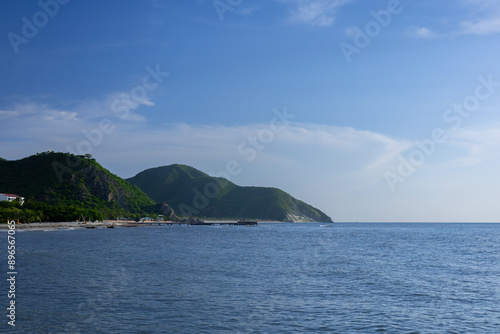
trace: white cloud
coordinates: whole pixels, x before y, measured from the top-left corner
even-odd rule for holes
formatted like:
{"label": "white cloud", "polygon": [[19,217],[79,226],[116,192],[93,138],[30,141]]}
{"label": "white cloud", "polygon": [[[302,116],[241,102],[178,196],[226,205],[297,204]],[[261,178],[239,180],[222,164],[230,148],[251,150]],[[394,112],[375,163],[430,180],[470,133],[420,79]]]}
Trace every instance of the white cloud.
{"label": "white cloud", "polygon": [[[333,175],[335,171],[346,173],[369,171],[379,167],[408,147],[409,143],[392,139],[383,135],[351,128],[295,123],[278,132],[271,134],[268,124],[253,124],[241,126],[197,126],[185,124],[165,125],[162,130],[144,129],[137,128],[131,131],[141,135],[130,135],[131,127],[119,129],[113,135],[119,145],[123,145],[135,155],[150,154],[143,148],[148,147],[157,154],[157,164],[182,161],[196,165],[205,165],[216,171],[218,165],[221,169],[228,160],[237,160],[249,166],[266,166],[266,168],[282,168],[281,163],[287,162],[291,168],[301,168],[310,164]],[[144,159],[137,159],[138,163],[143,165],[149,163]],[[254,146],[251,138],[258,141]],[[165,156],[171,157],[167,161],[163,160]],[[250,151],[254,151],[255,158],[251,155]],[[267,144],[268,138],[273,138]],[[260,141],[261,136],[265,142]]]}
{"label": "white cloud", "polygon": [[497,160],[500,160],[500,124],[486,126],[485,127],[471,128],[467,128],[455,130],[450,133],[450,143],[455,147],[461,149],[463,153],[453,161],[454,165],[459,166],[472,166]]}
{"label": "white cloud", "polygon": [[437,34],[432,31],[428,28],[424,27],[419,27],[421,28],[414,28],[410,34],[412,36],[417,38],[426,39],[431,39],[436,38],[439,36]]}
{"label": "white cloud", "polygon": [[138,99],[134,99],[131,97],[129,92],[115,92],[110,94],[109,94],[101,101],[91,101],[91,111],[99,110],[99,115],[106,115],[109,117],[119,117],[123,120],[137,122],[142,122],[146,120],[145,117],[133,111],[143,106],[153,107],[155,103],[151,101],[149,97]]}
{"label": "white cloud", "polygon": [[77,115],[79,114],[76,112],[71,112],[55,110],[43,110],[42,113],[43,113],[43,117],[46,121],[63,120],[74,121],[78,120]]}
{"label": "white cloud", "polygon": [[107,117],[128,122],[143,122],[147,119],[142,115],[135,111],[143,106],[151,107],[156,105],[149,97],[138,99],[133,99],[128,92],[115,92],[107,95],[100,100],[92,99],[67,102],[64,108],[54,107],[45,102],[26,102],[17,104],[4,110],[0,110],[0,119],[4,122],[10,121],[15,117],[22,117],[25,121],[36,120],[40,122],[60,120],[76,121]]}
{"label": "white cloud", "polygon": [[67,144],[75,145],[84,139],[83,132],[99,128],[99,122],[105,119],[109,119],[115,124],[145,124],[146,118],[134,111],[142,106],[151,106],[155,104],[147,99],[136,101],[130,101],[128,93],[112,93],[100,100],[87,100],[68,103],[64,108],[54,107],[44,103],[28,102],[15,105],[4,110],[0,110],[0,120],[2,127],[0,134],[0,142],[16,141],[19,147],[10,143],[8,147],[3,148],[4,153],[8,150],[16,156],[16,149],[28,156],[38,151],[45,151],[48,146],[54,150],[58,147],[63,151],[67,151]]}
{"label": "white cloud", "polygon": [[291,9],[291,13],[288,19],[289,22],[295,24],[307,24],[315,26],[321,26],[323,27],[332,25],[336,19],[337,11],[340,7],[350,2],[351,0],[293,0],[284,2],[292,3],[294,7]]}
{"label": "white cloud", "polygon": [[15,119],[21,119],[28,122],[31,120],[35,120],[36,122],[53,121],[59,120],[72,121],[78,121],[78,112],[72,111],[59,110],[48,106],[44,104],[27,103],[25,104],[21,104],[15,105],[12,109],[8,110],[0,110],[0,118],[4,124],[7,124],[10,120]]}
{"label": "white cloud", "polygon": [[[100,137],[96,135],[93,139],[97,144],[89,145],[88,134],[95,134],[99,127],[99,120],[83,119],[77,122],[69,117],[40,123],[39,118],[30,120],[17,117],[11,119],[10,128],[15,129],[6,133],[0,133],[0,142],[4,136],[9,138],[9,147],[4,147],[0,156],[11,159],[25,156],[49,149],[56,151],[68,151],[68,147],[80,154],[90,153],[109,170],[123,177],[130,177],[147,168],[175,163],[183,163],[193,166],[213,175],[225,170],[229,161],[237,161],[241,168],[241,173],[231,177],[232,182],[242,185],[273,186],[280,188],[305,201],[318,207],[323,205],[325,201],[341,198],[351,200],[351,193],[368,187],[382,180],[383,171],[391,164],[394,158],[409,146],[408,142],[390,138],[384,135],[347,127],[339,127],[311,124],[292,123],[272,133],[270,124],[250,124],[237,126],[173,124],[151,127],[144,123],[124,122],[113,122],[114,130]],[[92,150],[78,152],[78,147]],[[29,132],[29,139],[24,135]]]}
{"label": "white cloud", "polygon": [[436,26],[432,28],[426,27],[421,27],[413,28],[408,35],[413,38],[428,39],[463,36],[464,35],[490,35],[500,33],[500,1],[496,0],[464,0],[453,4],[458,8],[453,8],[454,13],[458,10],[461,13],[460,16],[450,17],[443,17],[440,23],[444,25],[440,27]]}
{"label": "white cloud", "polygon": [[[228,162],[236,160],[242,171],[231,178],[236,184],[278,187],[326,212],[336,220],[384,221],[411,220],[459,221],[490,220],[497,204],[488,205],[500,185],[495,181],[500,159],[500,124],[479,128],[462,128],[448,133],[449,140],[438,148],[398,189],[396,193],[391,193],[383,176],[385,171],[393,170],[398,157],[412,146],[409,140],[391,138],[383,134],[353,128],[301,123],[292,123],[278,131],[270,132],[270,123],[249,124],[237,126],[173,124],[149,125],[145,122],[124,122],[114,117],[111,131],[100,136],[96,135],[102,117],[88,117],[75,109],[60,110],[32,104],[6,109],[10,111],[1,113],[2,121],[1,142],[9,144],[1,147],[0,158],[16,159],[49,149],[56,151],[67,151],[68,146],[74,151],[79,147],[89,148],[81,143],[93,141],[90,152],[75,152],[92,154],[106,168],[123,177],[130,177],[147,168],[175,163],[185,163],[213,175],[225,170]],[[472,206],[483,208],[480,215],[468,209]],[[51,121],[45,118],[49,115],[55,116]],[[83,110],[94,104],[89,102]]]}
{"label": "white cloud", "polygon": [[485,10],[489,10],[497,8],[500,6],[500,2],[497,0],[462,0],[461,2],[464,6],[472,8],[475,12],[479,12]]}
{"label": "white cloud", "polygon": [[19,112],[15,110],[0,110],[0,116],[3,115],[11,116],[15,116],[19,115]]}
{"label": "white cloud", "polygon": [[500,33],[500,16],[490,18],[473,21],[465,21],[461,22],[462,33],[465,34],[484,35],[488,35]]}

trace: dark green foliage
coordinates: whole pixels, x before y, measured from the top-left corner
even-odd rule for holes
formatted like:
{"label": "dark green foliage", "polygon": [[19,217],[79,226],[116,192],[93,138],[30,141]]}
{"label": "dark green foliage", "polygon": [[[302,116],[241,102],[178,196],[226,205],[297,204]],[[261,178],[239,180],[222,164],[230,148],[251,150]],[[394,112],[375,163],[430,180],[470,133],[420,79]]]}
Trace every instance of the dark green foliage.
{"label": "dark green foliage", "polygon": [[126,181],[106,170],[89,155],[77,156],[71,154],[49,152],[39,154],[15,161],[0,160],[0,192],[12,193],[25,197],[26,201],[23,206],[13,203],[0,203],[0,223],[10,219],[19,219],[24,222],[43,221],[62,221],[111,219],[121,217],[138,220],[141,216],[157,217],[160,213],[167,219],[177,219],[176,215],[223,218],[242,218],[264,220],[293,221],[318,221],[331,222],[330,218],[320,211],[278,189],[258,187],[241,187],[223,178],[215,178],[191,167],[183,165],[174,165],[149,169]]}
{"label": "dark green foliage", "polygon": [[331,222],[331,219],[322,212],[276,188],[252,187],[240,187],[225,179],[211,177],[204,173],[191,167],[183,165],[170,165],[146,170],[129,179],[129,182],[136,185],[157,202],[166,201],[175,211],[178,215],[223,218],[243,218],[263,220],[292,221],[297,220]]}
{"label": "dark green foliage", "polygon": [[[109,172],[88,155],[84,156],[76,156],[71,154],[50,152],[39,154],[15,161],[0,161],[0,192],[13,193],[27,198],[26,204],[18,209],[26,212],[30,210],[37,213],[34,219],[24,217],[23,221],[65,221],[80,220],[84,217],[95,220],[120,217],[138,217],[148,214],[142,209],[155,204],[148,196],[137,187]],[[10,208],[9,216],[16,213],[14,209]],[[17,217],[7,217],[12,219]]]}

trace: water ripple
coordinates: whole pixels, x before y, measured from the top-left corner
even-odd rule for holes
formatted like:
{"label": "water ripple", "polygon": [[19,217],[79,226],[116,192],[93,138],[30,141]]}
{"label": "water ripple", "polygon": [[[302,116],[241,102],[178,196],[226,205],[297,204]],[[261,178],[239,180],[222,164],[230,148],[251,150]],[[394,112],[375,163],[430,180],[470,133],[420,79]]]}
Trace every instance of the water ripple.
{"label": "water ripple", "polygon": [[[500,264],[498,260],[500,224],[336,224],[329,229],[316,224],[268,224],[249,229],[244,227],[210,228],[183,227],[78,231],[60,231],[56,233],[33,232],[19,234],[18,321],[16,332],[28,333],[322,333],[496,333],[500,325]],[[7,251],[0,249],[3,258]],[[5,281],[0,287],[5,291]]]}

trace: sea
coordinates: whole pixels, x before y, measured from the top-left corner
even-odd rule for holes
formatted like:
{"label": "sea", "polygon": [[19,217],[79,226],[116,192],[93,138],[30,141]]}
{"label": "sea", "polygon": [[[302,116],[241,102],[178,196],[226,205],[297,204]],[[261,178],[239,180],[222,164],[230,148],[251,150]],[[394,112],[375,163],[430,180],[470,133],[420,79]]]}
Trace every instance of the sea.
{"label": "sea", "polygon": [[500,333],[500,224],[377,223],[291,224],[260,223],[256,226],[173,226],[103,229],[78,229],[35,231],[16,230],[15,328],[8,324],[7,232],[0,232],[0,257],[3,278],[0,287],[2,318],[0,333],[330,333]]}

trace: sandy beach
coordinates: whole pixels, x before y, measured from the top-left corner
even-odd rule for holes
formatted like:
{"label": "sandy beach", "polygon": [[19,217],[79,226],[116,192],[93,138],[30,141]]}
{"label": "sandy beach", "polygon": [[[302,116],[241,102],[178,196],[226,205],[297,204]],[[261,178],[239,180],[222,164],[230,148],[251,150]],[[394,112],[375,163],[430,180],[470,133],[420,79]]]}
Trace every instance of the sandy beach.
{"label": "sandy beach", "polygon": [[[96,227],[94,228],[103,227],[109,227],[114,224],[110,222],[89,222],[85,224],[82,222],[56,222],[58,223],[50,222],[41,222],[43,223],[16,224],[15,227],[16,230],[41,230],[64,229],[79,228]],[[0,230],[6,230],[10,227],[6,224],[0,224]],[[118,226],[119,222],[114,225]]]}

